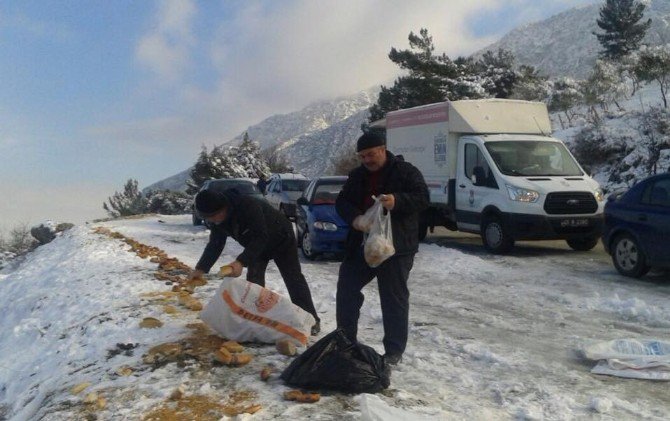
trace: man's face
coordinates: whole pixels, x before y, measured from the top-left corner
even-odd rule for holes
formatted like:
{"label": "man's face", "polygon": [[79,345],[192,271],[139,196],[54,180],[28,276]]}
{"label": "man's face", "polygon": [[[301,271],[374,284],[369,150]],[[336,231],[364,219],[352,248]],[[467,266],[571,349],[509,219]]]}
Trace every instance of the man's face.
{"label": "man's face", "polygon": [[358,152],[358,156],[360,159],[363,166],[370,171],[373,172],[377,171],[382,168],[386,161],[386,146],[378,146],[370,148]]}
{"label": "man's face", "polygon": [[212,215],[204,218],[205,221],[210,224],[217,225],[221,224],[226,218],[227,216],[227,212],[226,208],[224,208]]}

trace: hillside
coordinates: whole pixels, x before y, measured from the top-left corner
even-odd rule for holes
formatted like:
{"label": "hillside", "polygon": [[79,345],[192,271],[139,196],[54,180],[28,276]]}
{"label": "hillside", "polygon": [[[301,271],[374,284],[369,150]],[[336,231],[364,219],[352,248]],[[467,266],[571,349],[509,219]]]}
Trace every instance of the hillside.
{"label": "hillside", "polygon": [[[511,31],[495,43],[476,53],[475,56],[479,56],[486,50],[496,51],[500,48],[511,51],[519,64],[532,65],[546,75],[553,77],[569,76],[577,78],[585,78],[594,64],[601,46],[593,32],[602,32],[596,22],[602,2],[599,3],[571,9],[542,21],[526,25]],[[645,11],[645,18],[652,18],[652,24],[644,41],[652,45],[670,42],[670,0],[650,0]]]}

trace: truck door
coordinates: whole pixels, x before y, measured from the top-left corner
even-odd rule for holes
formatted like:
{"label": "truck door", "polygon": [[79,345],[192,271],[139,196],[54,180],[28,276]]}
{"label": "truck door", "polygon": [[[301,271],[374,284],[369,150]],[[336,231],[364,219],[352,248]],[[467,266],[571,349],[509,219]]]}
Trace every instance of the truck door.
{"label": "truck door", "polygon": [[480,232],[481,214],[483,210],[491,201],[491,195],[498,194],[498,186],[490,166],[479,145],[472,141],[465,140],[459,144],[456,184],[456,216],[458,229],[463,231]]}

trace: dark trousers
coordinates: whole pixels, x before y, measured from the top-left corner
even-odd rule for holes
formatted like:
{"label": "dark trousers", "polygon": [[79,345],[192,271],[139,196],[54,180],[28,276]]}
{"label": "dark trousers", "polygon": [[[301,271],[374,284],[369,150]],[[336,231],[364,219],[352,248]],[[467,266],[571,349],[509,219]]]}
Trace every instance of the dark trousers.
{"label": "dark trousers", "polygon": [[[280,248],[272,258],[277,266],[283,279],[289,294],[290,298],[293,303],[314,316],[316,321],[320,321],[314,306],[310,290],[305,278],[302,273],[297,251],[297,246],[294,239],[290,244]],[[247,281],[257,284],[261,286],[265,287],[265,275],[269,259],[261,259],[250,265],[247,269]]]}
{"label": "dark trousers", "polygon": [[384,333],[383,345],[387,354],[402,354],[405,350],[408,335],[409,293],[407,282],[410,271],[413,265],[414,254],[394,256],[389,259],[376,268],[370,268],[365,262],[362,252],[352,255],[347,255],[340,267],[336,299],[336,312],[337,326],[343,329],[349,338],[355,342],[357,335],[357,327],[360,314],[360,309],[364,301],[363,289],[376,275],[379,292],[383,319]]}

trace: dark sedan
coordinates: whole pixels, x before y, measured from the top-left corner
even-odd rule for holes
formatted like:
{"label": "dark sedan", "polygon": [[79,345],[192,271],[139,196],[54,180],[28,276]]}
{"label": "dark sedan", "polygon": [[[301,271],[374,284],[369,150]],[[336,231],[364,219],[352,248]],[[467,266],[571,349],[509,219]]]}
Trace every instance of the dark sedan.
{"label": "dark sedan", "polygon": [[[214,179],[205,181],[200,191],[207,190],[217,191],[217,192],[231,189],[235,189],[239,194],[252,196],[260,199],[264,199],[263,195],[255,183],[251,179],[241,178],[232,178],[230,179]],[[192,206],[192,219],[193,225],[202,225],[204,222],[197,212],[194,206]]]}
{"label": "dark sedan", "polygon": [[640,182],[624,193],[614,194],[609,197],[605,207],[605,226],[602,240],[605,248],[611,256],[615,267],[623,275],[634,277],[640,277],[647,273],[651,268],[670,268],[670,173],[650,177]]}
{"label": "dark sedan", "polygon": [[298,199],[297,206],[296,224],[299,244],[305,257],[313,259],[320,254],[327,253],[344,254],[344,245],[349,228],[347,224],[337,213],[335,209],[335,201],[348,177],[344,176],[325,176],[313,179],[304,191],[303,196]]}

